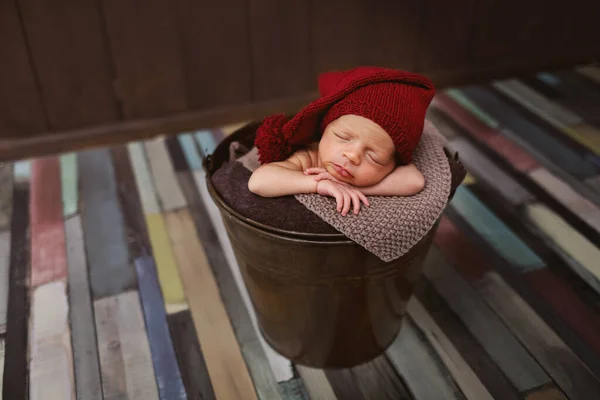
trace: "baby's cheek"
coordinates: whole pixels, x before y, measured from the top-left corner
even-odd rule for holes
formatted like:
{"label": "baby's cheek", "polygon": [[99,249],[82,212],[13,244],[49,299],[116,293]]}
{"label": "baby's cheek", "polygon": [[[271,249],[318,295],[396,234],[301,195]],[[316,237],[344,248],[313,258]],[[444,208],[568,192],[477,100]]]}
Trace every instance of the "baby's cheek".
{"label": "baby's cheek", "polygon": [[360,170],[355,176],[355,179],[360,186],[370,186],[374,185],[378,183],[383,179],[384,175],[378,171],[375,171],[371,169]]}

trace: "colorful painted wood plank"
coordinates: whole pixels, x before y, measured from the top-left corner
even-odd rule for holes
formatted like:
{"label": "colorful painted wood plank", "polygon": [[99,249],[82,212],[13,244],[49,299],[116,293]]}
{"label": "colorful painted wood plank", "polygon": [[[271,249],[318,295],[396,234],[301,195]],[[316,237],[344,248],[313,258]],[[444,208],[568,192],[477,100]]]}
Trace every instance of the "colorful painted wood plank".
{"label": "colorful painted wood plank", "polygon": [[25,183],[29,186],[31,178],[31,161],[27,160],[18,161],[13,164],[13,173],[14,183]]}
{"label": "colorful painted wood plank", "polygon": [[562,180],[558,179],[554,174],[545,169],[540,168],[530,172],[529,177],[541,186],[547,189],[554,197],[574,214],[584,221],[597,232],[600,232],[600,208],[594,203],[585,198]]}
{"label": "colorful painted wood plank", "polygon": [[336,394],[339,399],[363,399],[367,400],[384,399],[405,399],[407,400],[411,398],[398,375],[389,361],[385,356],[381,356],[371,361],[349,369],[327,369],[326,373]]}
{"label": "colorful painted wood plank", "polygon": [[[143,258],[151,258],[151,244],[142,205],[137,188],[135,174],[131,165],[131,157],[126,147],[122,146],[111,149],[114,160],[120,201],[125,219],[128,233],[129,254],[131,264],[135,265],[136,260]],[[173,374],[177,374],[177,368],[173,368],[167,361],[166,372],[161,369],[165,353],[161,350],[169,347],[169,342],[171,338],[167,332],[167,338],[159,341],[157,346],[156,337],[167,327],[154,324],[150,325],[150,320],[147,316],[147,326],[155,369],[158,386],[161,398],[165,398],[164,391],[172,388],[174,379]],[[166,314],[159,288],[159,298],[146,296],[143,303],[145,314],[148,314],[148,308],[152,305],[153,322],[161,315]],[[142,281],[138,275],[138,283],[142,292]],[[185,393],[181,379],[179,377],[180,389]],[[173,347],[171,344],[171,358],[175,358]],[[148,297],[152,300],[157,300],[160,305],[156,306],[155,302],[149,301]],[[157,277],[153,265],[154,279]],[[151,193],[152,199],[154,199],[154,193]],[[168,320],[164,319],[164,325]],[[177,366],[176,360],[173,365]],[[179,303],[173,306],[180,306]],[[145,285],[146,290],[148,285]]]}
{"label": "colorful painted wood plank", "polygon": [[[535,162],[524,169],[519,166],[519,161],[514,158],[510,158],[509,154],[516,154],[516,149],[527,156],[529,160],[533,159],[528,155],[518,148],[514,149],[499,155],[522,172],[527,173],[538,168],[541,170],[545,170],[544,175],[550,175],[551,179],[534,182],[541,189],[535,192],[551,204],[559,209],[563,209],[567,213],[572,213],[565,205],[558,202],[552,196],[553,191],[552,184],[554,182],[567,181],[579,191],[590,197],[597,197],[589,187],[589,183],[583,184],[575,182],[572,178],[562,171],[554,167],[552,172],[541,167],[537,167]],[[440,95],[437,102],[444,105],[444,110],[462,125],[468,126],[468,120],[475,118],[472,116],[464,115],[466,110],[456,109],[457,105],[445,95]],[[504,148],[494,139],[489,139],[486,144],[487,148],[496,152],[498,148]],[[582,220],[577,222],[580,228],[586,230],[586,222]],[[493,136],[509,143],[507,139],[499,135]],[[476,135],[472,135],[470,131],[466,130],[469,135],[477,141]],[[507,131],[502,131],[507,135],[514,135]],[[523,145],[526,149],[529,145],[525,143]],[[516,136],[515,141],[521,140]],[[577,208],[572,211],[578,213]],[[533,153],[537,152],[530,148]],[[577,192],[576,195],[582,197]],[[521,160],[527,161],[525,158]],[[579,219],[577,215],[574,217]],[[553,165],[549,164],[550,168]]]}
{"label": "colorful painted wood plank", "polygon": [[283,399],[290,400],[311,400],[305,388],[301,379],[294,378],[288,381],[283,382],[279,382],[278,385],[280,391]]}
{"label": "colorful painted wood plank", "polygon": [[80,177],[82,208],[82,218],[86,251],[90,268],[90,282],[94,299],[115,295],[123,292],[134,287],[135,283],[133,271],[129,264],[129,258],[123,216],[119,204],[113,164],[110,153],[108,149],[95,149],[78,153],[78,169]]}
{"label": "colorful painted wood plank", "polygon": [[65,246],[65,239],[63,215],[63,208],[60,187],[60,166],[59,159],[55,157],[34,160],[32,164],[30,213],[31,213],[31,269],[31,286],[35,287],[55,280],[64,279],[67,273]]}
{"label": "colorful painted wood plank", "polygon": [[544,267],[544,262],[509,228],[480,201],[470,190],[461,185],[456,192],[451,205],[478,233],[482,237],[503,257],[512,264],[519,267],[523,271],[527,271]]}
{"label": "colorful painted wood plank", "polygon": [[596,138],[598,133],[593,127],[589,125],[578,115],[563,107],[559,104],[541,95],[532,89],[518,81],[513,80],[500,83],[495,83],[494,87],[555,128],[566,135],[572,140],[597,155],[600,154],[600,141]]}
{"label": "colorful painted wood plank", "polygon": [[32,297],[30,327],[31,336],[30,353],[30,398],[42,400],[50,398],[61,399],[75,399],[75,385],[73,373],[73,366],[71,342],[71,334],[68,323],[69,310],[65,282],[60,280],[39,286],[33,290]]}
{"label": "colorful painted wood plank", "polygon": [[[425,265],[424,272],[428,279],[449,306],[460,319],[515,387],[521,392],[529,390],[550,382],[549,378],[537,362],[533,359],[501,321],[488,307],[481,299],[477,293],[446,261],[438,249],[434,247],[430,249]],[[462,251],[469,251],[463,247]]]}
{"label": "colorful painted wood plank", "polygon": [[29,311],[29,283],[30,261],[29,219],[29,190],[30,166],[28,160],[15,163],[14,174],[13,211],[11,221],[11,236],[9,280],[9,295],[7,308],[5,350],[2,399],[26,399],[28,395],[28,353],[29,331],[28,327]]}
{"label": "colorful painted wood plank", "polygon": [[396,369],[403,378],[411,393],[418,399],[447,400],[464,398],[456,384],[449,375],[441,361],[423,334],[408,317],[403,323],[399,335],[387,351],[388,357]]}
{"label": "colorful painted wood plank", "polygon": [[68,264],[69,316],[72,335],[73,359],[77,398],[83,398],[91,400],[102,400],[101,376],[98,361],[98,349],[96,339],[96,335],[85,251],[80,215],[74,215],[65,221],[66,235],[67,256]]}
{"label": "colorful painted wood plank", "polygon": [[444,93],[439,93],[435,98],[432,104],[451,119],[462,128],[465,134],[477,141],[486,144],[489,149],[497,154],[519,171],[526,173],[528,171],[538,166],[537,161],[529,154],[516,144],[502,135],[491,127],[478,120],[473,109],[477,107],[470,102],[466,103],[472,108],[464,108],[452,98]]}
{"label": "colorful painted wood plank", "polygon": [[136,142],[134,143],[129,143],[127,146],[133,170],[135,174],[135,178],[143,210],[145,214],[151,214],[160,212],[160,208],[157,201],[153,182],[142,143]]}
{"label": "colorful painted wood plank", "polygon": [[457,88],[455,89],[449,89],[444,92],[452,98],[455,102],[459,104],[477,117],[481,121],[486,124],[490,128],[496,130],[501,129],[502,125],[500,121],[493,116],[493,114],[488,112],[469,97],[462,91]]}
{"label": "colorful painted wood plank", "polygon": [[567,400],[567,398],[560,390],[555,387],[549,386],[551,387],[544,387],[537,390],[531,392],[526,395],[525,400]]}
{"label": "colorful painted wood plank", "polygon": [[584,182],[585,184],[593,189],[599,193],[600,193],[600,175],[586,179]]}
{"label": "colorful painted wood plank", "polygon": [[189,308],[187,302],[176,261],[173,252],[165,224],[164,218],[162,214],[158,213],[156,214],[147,214],[146,219],[150,241],[158,274],[166,309],[169,314]]}
{"label": "colorful painted wood plank", "polygon": [[[241,291],[228,264],[228,260],[220,243],[219,238],[198,192],[196,184],[191,172],[177,174],[180,185],[187,199],[195,226],[211,268],[219,286],[221,296],[232,324],[257,392],[260,399],[276,399],[281,397],[277,389],[277,380],[265,353],[264,340],[256,329],[250,314],[254,311],[245,304],[240,293]],[[287,365],[286,376],[294,377],[288,360]]]}
{"label": "colorful painted wood plank", "polygon": [[494,398],[472,370],[460,353],[448,338],[444,332],[433,319],[422,304],[419,299],[413,297],[409,303],[408,307],[408,311],[417,326],[418,326],[452,375],[457,384],[466,398],[475,400],[492,399]]}
{"label": "colorful painted wood plank", "polygon": [[568,136],[576,138],[576,137],[580,143],[586,147],[589,151],[594,153],[596,157],[594,157],[591,161],[598,165],[600,153],[600,131],[597,127],[587,123],[581,123],[574,126],[568,130],[564,131]]}
{"label": "colorful painted wood plank", "polygon": [[449,140],[457,137],[458,133],[457,129],[455,127],[455,123],[442,112],[434,107],[429,107],[426,112],[426,119],[433,123],[433,124],[442,135],[444,137]]}
{"label": "colorful painted wood plank", "polygon": [[186,391],[189,400],[214,400],[215,396],[211,381],[208,372],[205,360],[200,347],[192,318],[189,310],[173,314],[167,316],[170,331],[180,371]]}
{"label": "colorful painted wood plank", "polygon": [[178,136],[178,139],[187,161],[189,168],[193,170],[202,170],[202,161],[199,155],[196,147],[196,143],[192,134],[185,133]]}
{"label": "colorful painted wood plank", "polygon": [[13,192],[13,168],[11,163],[0,163],[0,232],[10,228],[11,217],[13,204],[12,198]]}
{"label": "colorful painted wood plank", "polygon": [[148,161],[152,175],[154,186],[156,188],[162,211],[168,211],[178,209],[186,206],[186,201],[178,185],[173,166],[163,139],[156,139],[144,142]]}
{"label": "colorful painted wood plank", "polygon": [[[437,93],[431,103],[430,109],[434,110],[445,116],[451,121],[463,129],[477,135],[481,140],[485,140],[485,138],[497,134],[495,128],[501,126],[498,122],[483,112],[467,98],[459,92],[451,89]],[[446,126],[451,131],[457,132],[454,126],[450,124]]]}
{"label": "colorful painted wood plank", "polygon": [[311,368],[306,366],[296,365],[296,369],[304,384],[311,399],[332,400],[338,400],[329,382],[325,373],[322,369]]}
{"label": "colorful painted wood plank", "polygon": [[553,100],[553,101],[560,102],[561,98],[561,92],[552,85],[548,84],[535,75],[530,75],[528,76],[522,76],[520,79],[529,86],[546,97]]}
{"label": "colorful painted wood plank", "polygon": [[584,341],[588,344],[592,351],[596,356],[600,355],[600,317],[582,301],[566,283],[547,269],[542,269],[523,275],[535,293],[536,293],[552,306],[558,315],[571,326]]}
{"label": "colorful painted wood plank", "polygon": [[487,146],[500,156],[520,172],[526,173],[537,167],[539,165],[537,160],[531,155],[520,145],[502,134],[498,134],[487,139]]}
{"label": "colorful painted wood plank", "polygon": [[111,149],[115,173],[115,177],[118,193],[119,204],[122,214],[127,238],[129,261],[132,268],[137,258],[148,255],[151,251],[151,247],[146,226],[146,222],[137,188],[134,172],[131,165],[131,161],[128,150],[125,146],[119,146]]}
{"label": "colorful painted wood plank", "polygon": [[576,272],[581,275],[584,280],[597,287],[600,282],[600,250],[584,236],[573,228],[559,216],[542,204],[530,204],[525,210],[527,217],[531,221],[564,252],[571,258],[576,261]]}
{"label": "colorful painted wood plank", "polygon": [[484,112],[485,107],[478,102],[470,98],[462,91],[458,89],[452,89],[447,91],[447,95],[442,95],[441,103],[444,109],[453,108],[455,109],[450,111],[457,117],[462,118],[462,113],[456,113],[456,104],[447,104],[453,100],[476,117],[478,117],[490,127],[495,128],[497,132],[501,132],[521,147],[527,150],[530,154],[535,155],[537,159],[547,159],[538,152],[531,152],[527,141],[521,140],[515,140],[514,134],[513,136],[507,134],[511,132],[497,120],[485,111]]}
{"label": "colorful painted wood plank", "polygon": [[138,291],[128,291],[115,296],[105,297],[94,302],[95,315],[102,381],[102,386],[104,398],[125,398],[135,400],[152,400],[159,399],[153,366],[138,294]]}
{"label": "colorful painted wood plank", "polygon": [[[252,324],[258,333],[258,322],[246,287],[244,282],[228,236],[222,221],[220,213],[211,198],[206,187],[204,176],[204,171],[194,171],[194,178],[203,203],[209,218],[218,236],[218,242],[223,250],[228,265],[234,278],[239,291],[245,304],[250,313]],[[290,361],[277,353],[266,343],[261,334],[258,338],[266,355],[276,380],[279,382],[289,380],[293,375]]]}
{"label": "colorful painted wood plank", "polygon": [[209,154],[213,152],[217,144],[214,137],[212,132],[209,130],[202,130],[194,133],[195,140],[197,141],[200,151],[201,155],[205,155]]}
{"label": "colorful painted wood plank", "polygon": [[[500,199],[486,187],[476,183],[469,189],[494,213],[498,216],[541,258],[555,271],[560,271],[562,277],[577,287],[585,286],[582,280],[572,272],[573,264],[578,264],[569,254],[564,251],[533,222],[527,215],[525,208],[512,208]],[[595,240],[599,237],[595,231],[568,212],[558,207],[557,214],[552,211],[551,215],[557,215],[559,211],[561,218],[565,218],[573,229],[577,229],[588,237],[590,241]],[[473,233],[477,238],[473,239],[494,254],[493,258],[502,257],[495,252],[480,239],[477,234]],[[503,265],[498,264],[500,270],[507,271]],[[468,231],[472,229],[464,225],[462,229]],[[451,209],[447,209],[450,214],[455,212]],[[541,199],[548,202],[544,195]],[[588,288],[587,293],[592,293]],[[495,261],[502,263],[499,259]]]}
{"label": "colorful painted wood plank", "polygon": [[468,186],[473,184],[477,181],[476,180],[468,171],[463,180],[462,184]]}
{"label": "colorful painted wood plank", "polygon": [[502,125],[514,132],[523,140],[543,154],[554,164],[573,176],[580,180],[593,176],[599,173],[600,169],[588,160],[585,159],[573,150],[564,146],[562,142],[547,132],[541,127],[519,114],[518,111],[512,108],[492,93],[484,89],[477,87],[468,87],[459,90],[481,109],[490,114],[495,118],[502,121]]}
{"label": "colorful painted wood plank", "polygon": [[[570,326],[560,315],[561,310],[556,310],[543,300],[542,293],[537,293],[529,287],[523,277],[523,271],[514,267],[499,254],[466,222],[450,207],[445,213],[470,237],[472,243],[471,248],[477,247],[484,253],[487,260],[510,284],[519,294],[562,339],[585,364],[595,373],[600,370],[598,359],[593,350],[579,335],[576,326]],[[474,187],[478,196],[491,208],[502,216],[507,223],[548,263],[548,267],[571,287],[571,291],[590,307],[597,309],[598,295],[577,276],[552,249],[543,239],[538,236],[539,231],[526,222],[526,216],[515,214],[502,208],[505,207],[493,197],[480,188]],[[565,300],[564,308],[574,306]]]}
{"label": "colorful painted wood plank", "polygon": [[565,393],[570,398],[595,398],[600,397],[600,381],[542,319],[530,308],[528,304],[511,289],[502,278],[494,272],[489,272],[477,285],[478,291],[483,295],[489,305],[528,349],[550,376]]}
{"label": "colorful painted wood plank", "polygon": [[581,74],[587,77],[587,78],[600,84],[600,68],[590,65],[588,66],[584,66],[575,68],[576,71]]}
{"label": "colorful painted wood plank", "polygon": [[4,334],[6,331],[6,324],[7,310],[9,291],[10,255],[10,249],[11,251],[10,242],[11,236],[10,231],[0,232],[0,334]]}
{"label": "colorful painted wood plank", "polygon": [[[156,213],[144,215],[142,203],[138,192],[135,175],[131,165],[131,155],[125,147],[119,147],[112,150],[120,193],[120,200],[130,237],[129,244],[130,261],[133,265],[138,258],[148,256],[153,252],[158,271],[158,275],[167,312],[174,312],[188,308],[176,265],[165,228],[162,214]],[[155,201],[154,192],[146,193],[147,199]]]}
{"label": "colorful painted wood plank", "polygon": [[516,79],[508,79],[508,80],[492,82],[492,86],[498,90],[516,101],[533,113],[560,129],[585,122],[582,118],[559,104],[545,97],[528,86]]}
{"label": "colorful painted wood plank", "polygon": [[[423,280],[415,294],[433,321],[444,333],[447,340],[461,355],[466,363],[488,391],[494,398],[509,399],[516,399],[521,398],[517,390],[491,358],[475,337],[468,331],[464,325],[436,291],[429,281]],[[438,351],[433,345],[434,350]]]}
{"label": "colorful painted wood plank", "polygon": [[331,384],[333,390],[337,398],[341,400],[351,399],[356,400],[363,400],[365,399],[364,395],[358,386],[356,379],[351,369],[326,369],[326,375]]}
{"label": "colorful painted wood plank", "polygon": [[257,399],[256,393],[224,306],[221,300],[217,284],[199,240],[191,216],[186,208],[164,214],[166,223],[185,288],[198,337],[206,360],[209,373],[217,398],[246,399]]}
{"label": "colorful painted wood plank", "polygon": [[[257,361],[250,369],[255,383],[259,380],[262,384],[257,386],[258,390],[270,390],[270,382],[273,374],[277,382],[287,381],[293,378],[291,363],[272,349],[258,332],[258,326],[256,316],[245,285],[219,212],[208,192],[205,181],[205,174],[203,170],[192,171],[190,175],[184,174],[180,175],[180,184],[191,204],[195,205],[190,209],[214,273],[225,294],[224,300],[229,313],[237,317],[232,319],[236,327],[236,332],[244,332],[243,338],[258,338],[248,344],[248,350]],[[210,130],[201,133],[207,151],[212,152],[217,144],[215,138]],[[263,357],[256,358],[260,354],[265,354],[273,373],[267,373],[262,363]],[[263,350],[253,348],[257,341]],[[243,300],[246,307],[240,307],[239,300]],[[249,316],[250,324],[244,322]],[[250,354],[245,358],[249,360]],[[249,313],[243,312],[244,308]],[[247,342],[246,339],[239,342]],[[247,347],[243,346],[243,352]]]}
{"label": "colorful painted wood plank", "polygon": [[411,398],[407,390],[397,372],[388,359],[384,356],[380,356],[370,362],[362,364],[352,368],[352,372],[355,378],[359,388],[364,395],[366,399],[401,399],[408,400]]}
{"label": "colorful painted wood plank", "polygon": [[176,136],[170,136],[165,139],[165,143],[171,162],[176,173],[189,170],[185,154]]}
{"label": "colorful painted wood plank", "polygon": [[455,138],[449,142],[447,146],[451,151],[459,153],[461,161],[470,172],[480,179],[480,181],[484,181],[495,191],[497,195],[501,196],[513,206],[530,203],[533,199],[533,196],[510,176],[490,160],[473,145],[463,138]]}
{"label": "colorful painted wood plank", "polygon": [[436,233],[433,240],[434,245],[441,250],[445,257],[460,273],[468,282],[476,281],[482,278],[490,270],[488,262],[483,254],[477,248],[472,245],[467,237],[447,216],[443,215],[440,220]]}
{"label": "colorful painted wood plank", "polygon": [[507,129],[503,129],[501,133],[513,142],[516,143],[539,161],[540,167],[530,170],[528,174],[538,169],[546,169],[548,172],[561,181],[567,184],[583,196],[597,204],[600,204],[600,195],[593,189],[582,183],[590,178],[583,178],[583,180],[577,180],[572,174],[565,170],[560,166],[555,165],[551,159],[538,148],[528,142],[517,133]]}
{"label": "colorful painted wood plank", "polygon": [[[581,120],[574,124],[562,127],[558,126],[560,132],[567,135],[563,139],[572,139],[570,145],[584,152],[591,151],[594,158],[598,161],[598,154],[594,152],[594,148],[597,149],[599,141],[592,133],[598,131],[593,125],[597,124],[599,120],[597,116],[597,109],[594,105],[600,103],[600,98],[596,91],[589,87],[589,80],[577,74],[566,71],[566,75],[559,71],[562,76],[546,74],[540,74],[536,77],[526,77],[522,79],[527,85],[562,107],[571,111],[581,117]],[[544,76],[551,76],[550,80],[544,79]]]}
{"label": "colorful painted wood plank", "polygon": [[76,153],[69,153],[60,156],[61,174],[61,185],[63,208],[63,216],[66,218],[76,213],[78,209],[78,188],[77,165],[77,157]]}
{"label": "colorful painted wood plank", "polygon": [[168,327],[161,289],[158,280],[157,273],[152,256],[139,257],[135,262],[135,266],[145,322],[160,399],[166,400],[187,399],[187,398]]}

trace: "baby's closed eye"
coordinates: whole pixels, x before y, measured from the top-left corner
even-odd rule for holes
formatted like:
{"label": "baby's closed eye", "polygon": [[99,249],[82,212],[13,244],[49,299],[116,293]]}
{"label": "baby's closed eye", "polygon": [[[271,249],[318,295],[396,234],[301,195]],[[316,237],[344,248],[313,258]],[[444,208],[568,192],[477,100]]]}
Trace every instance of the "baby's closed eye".
{"label": "baby's closed eye", "polygon": [[368,153],[367,155],[372,161],[376,163],[376,164],[383,165],[383,164],[380,160],[380,158],[376,155],[372,153]]}

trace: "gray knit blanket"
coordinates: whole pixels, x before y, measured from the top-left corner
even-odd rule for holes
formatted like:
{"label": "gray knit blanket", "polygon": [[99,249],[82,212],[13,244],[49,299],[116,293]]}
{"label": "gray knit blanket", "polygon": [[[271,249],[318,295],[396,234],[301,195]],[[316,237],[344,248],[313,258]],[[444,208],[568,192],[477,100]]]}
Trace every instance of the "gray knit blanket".
{"label": "gray knit blanket", "polygon": [[[451,188],[451,170],[443,148],[444,139],[431,122],[426,119],[422,136],[414,154],[413,161],[418,170],[425,176],[425,188],[420,193],[410,196],[367,196],[371,207],[362,207],[358,215],[350,213],[343,217],[337,210],[334,198],[317,194],[299,194],[294,197],[306,207],[347,237],[386,262],[393,261],[406,253],[431,230],[447,204]],[[252,172],[259,166],[257,148],[236,159]],[[232,155],[236,152],[232,147]]]}

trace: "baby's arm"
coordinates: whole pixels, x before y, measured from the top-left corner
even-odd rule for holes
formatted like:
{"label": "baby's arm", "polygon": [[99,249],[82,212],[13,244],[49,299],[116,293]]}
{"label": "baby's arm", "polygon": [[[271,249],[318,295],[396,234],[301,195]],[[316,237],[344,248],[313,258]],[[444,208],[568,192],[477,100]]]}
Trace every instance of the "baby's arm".
{"label": "baby's arm", "polygon": [[310,157],[304,152],[295,154],[285,161],[264,164],[254,171],[249,181],[248,186],[250,191],[262,197],[276,197],[295,194],[306,193],[316,193],[318,183],[312,177],[303,175],[303,170],[311,165],[304,165],[310,163]]}
{"label": "baby's arm", "polygon": [[412,164],[397,167],[380,182],[372,186],[358,188],[364,195],[391,196],[410,196],[418,193],[425,187],[425,179],[421,172]]}
{"label": "baby's arm", "polygon": [[369,202],[365,195],[358,190],[348,185],[337,182],[329,181],[317,182],[313,176],[304,174],[305,170],[312,167],[313,162],[309,154],[305,152],[299,152],[285,161],[265,164],[255,170],[250,179],[248,185],[250,191],[262,197],[276,197],[304,193],[314,193],[335,198],[338,211],[345,216],[353,205],[355,215],[359,212],[361,202],[368,206]]}

